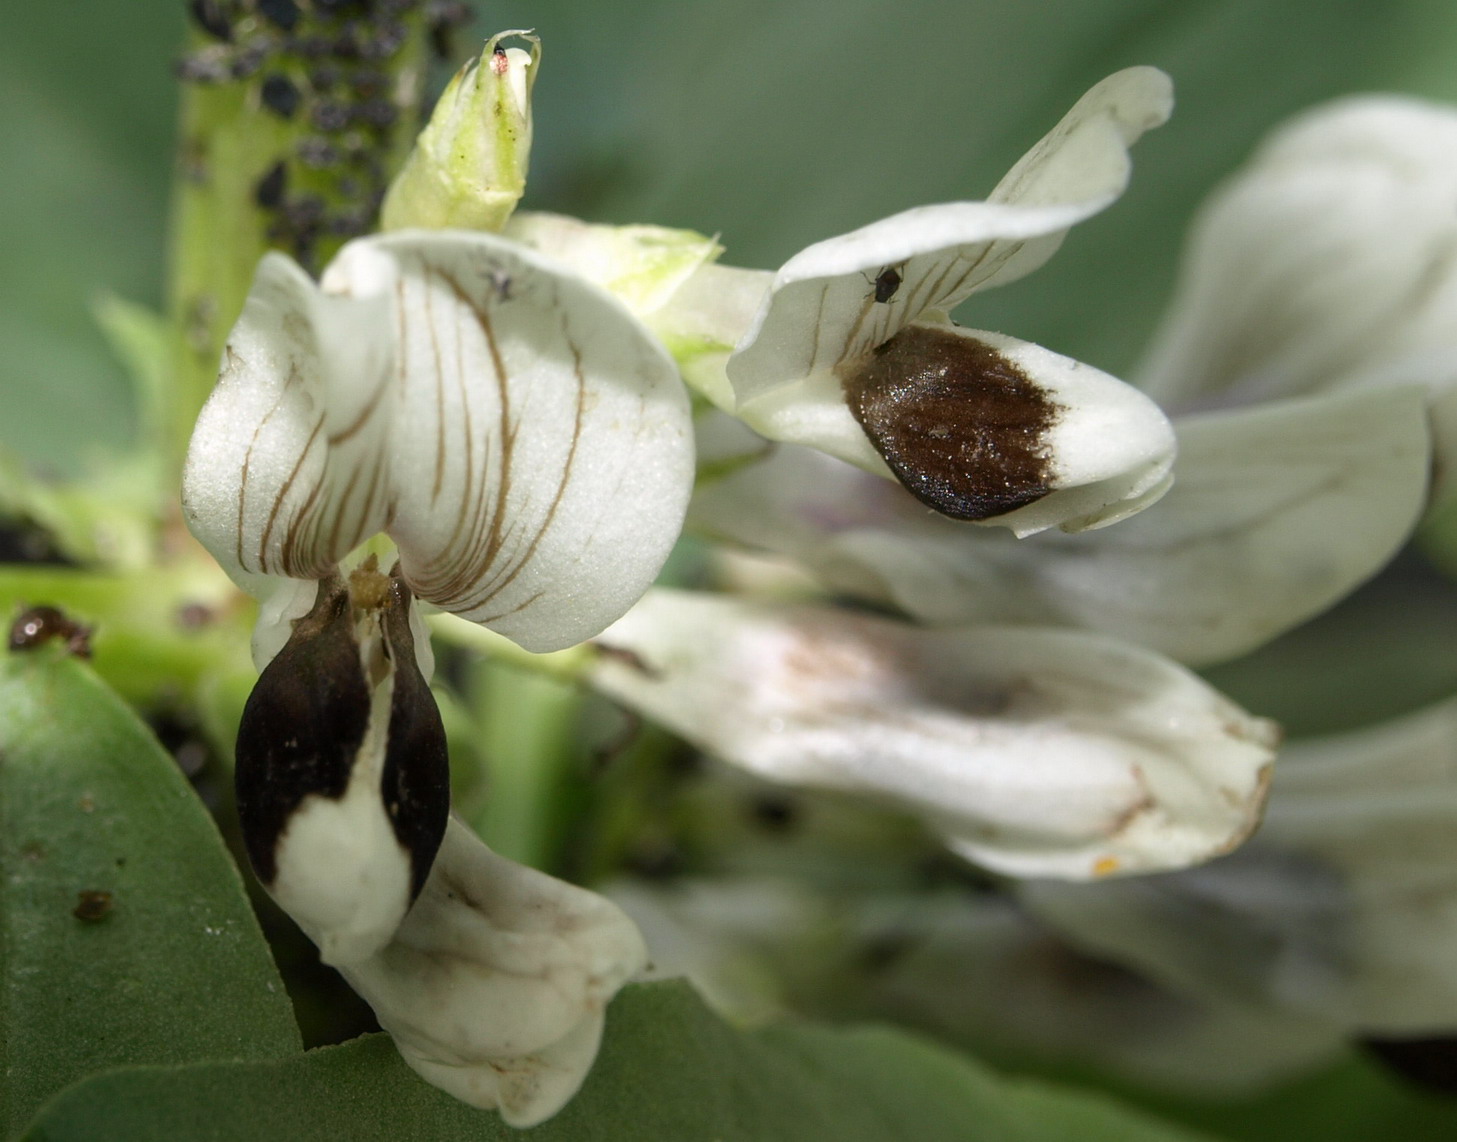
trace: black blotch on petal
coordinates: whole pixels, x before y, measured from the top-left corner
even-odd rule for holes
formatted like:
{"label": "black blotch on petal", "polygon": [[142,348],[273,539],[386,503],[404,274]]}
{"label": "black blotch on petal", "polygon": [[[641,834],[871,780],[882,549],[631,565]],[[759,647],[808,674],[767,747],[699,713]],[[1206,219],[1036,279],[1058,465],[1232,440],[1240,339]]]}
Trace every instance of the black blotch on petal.
{"label": "black blotch on petal", "polygon": [[278,161],[255,183],[254,194],[255,203],[262,209],[276,209],[282,202],[285,194],[287,182],[287,169],[284,161]]}
{"label": "black blotch on petal", "polygon": [[909,326],[850,368],[841,367],[842,386],[852,413],[896,477],[918,499],[943,515],[962,520],[983,520],[1002,515],[1040,499],[1051,491],[1052,470],[1046,437],[1063,409],[1013,362],[986,343],[951,330]]}
{"label": "black blotch on petal", "polygon": [[338,580],[321,584],[314,609],[297,624],[287,644],[264,670],[245,705],[236,745],[235,789],[245,848],[261,881],[270,885],[277,875],[276,846],[292,814],[306,796],[313,794],[336,800],[343,795],[368,724],[371,700],[354,634],[348,592]]}
{"label": "black blotch on petal", "polygon": [[387,642],[394,665],[394,680],[388,737],[381,784],[385,807],[397,839],[411,855],[412,899],[423,886],[444,835],[450,808],[448,755],[444,729],[435,700],[417,665],[409,619],[411,594],[398,578],[393,578],[384,621]]}

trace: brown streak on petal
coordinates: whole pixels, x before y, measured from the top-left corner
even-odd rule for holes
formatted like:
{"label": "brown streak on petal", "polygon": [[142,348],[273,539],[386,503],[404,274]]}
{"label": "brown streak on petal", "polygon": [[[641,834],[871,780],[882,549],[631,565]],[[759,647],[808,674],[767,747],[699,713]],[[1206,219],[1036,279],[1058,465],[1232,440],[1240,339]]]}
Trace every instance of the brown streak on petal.
{"label": "brown streak on petal", "polygon": [[[564,463],[557,491],[533,539],[503,576],[499,576],[488,585],[485,592],[463,609],[473,609],[488,602],[511,584],[533,558],[538,547],[548,531],[561,504],[571,476],[581,436],[586,405],[587,388],[580,349],[572,339],[568,330],[564,328],[563,335],[573,355],[574,373],[578,385],[572,437]],[[522,609],[529,604],[523,604],[502,614],[510,614]]]}
{"label": "brown streak on petal", "polygon": [[984,342],[955,331],[910,325],[868,356],[840,368],[841,381],[851,411],[894,474],[913,495],[942,514],[962,520],[987,520],[1034,502],[1051,491],[1052,471],[1046,438],[1061,414],[1061,407],[1011,360]]}
{"label": "brown streak on petal", "polygon": [[[297,378],[297,367],[293,365],[277,398],[255,429],[243,459],[239,484],[236,535],[236,556],[238,564],[246,568],[248,564],[244,552],[244,527],[246,496],[252,457],[264,429],[281,406],[289,388]],[[224,375],[233,368],[238,358],[231,346],[225,346]]]}
{"label": "brown streak on petal", "polygon": [[385,382],[377,386],[376,390],[369,399],[365,407],[360,413],[356,420],[339,433],[330,435],[326,442],[331,446],[346,442],[360,431],[370,420],[380,401],[389,385]]}
{"label": "brown streak on petal", "polygon": [[813,337],[810,355],[806,370],[807,373],[814,372],[819,366],[820,342],[820,332],[823,325],[825,303],[829,287],[828,283],[821,283],[817,314],[813,326]]}
{"label": "brown streak on petal", "polygon": [[[435,365],[435,383],[437,426],[436,464],[432,492],[432,504],[440,494],[443,482],[445,455],[445,420],[443,366],[439,341],[435,327],[428,270],[421,287],[425,314],[425,327],[428,333]],[[459,287],[450,281],[451,285],[459,295]]]}
{"label": "brown streak on petal", "polygon": [[[323,420],[321,416],[317,421],[304,447],[301,451],[289,475],[283,483],[271,507],[258,548],[258,566],[260,571],[268,572],[266,553],[271,535],[284,501],[323,427]],[[309,504],[317,494],[320,484],[316,483],[310,495]],[[283,558],[284,571],[288,571],[288,555],[285,551]],[[290,526],[290,535],[284,543],[287,550],[294,528]]]}

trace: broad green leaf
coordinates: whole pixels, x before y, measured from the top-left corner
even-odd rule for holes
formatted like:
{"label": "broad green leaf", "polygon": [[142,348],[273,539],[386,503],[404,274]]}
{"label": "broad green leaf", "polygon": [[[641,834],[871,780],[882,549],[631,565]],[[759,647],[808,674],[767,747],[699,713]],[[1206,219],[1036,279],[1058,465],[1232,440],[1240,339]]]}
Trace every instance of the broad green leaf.
{"label": "broad green leaf", "polygon": [[1336,1066],[1248,1099],[1201,1102],[1141,1094],[1162,1113],[1204,1130],[1215,1130],[1232,1142],[1286,1142],[1293,1139],[1318,1139],[1322,1142],[1370,1142],[1387,1139],[1403,1142],[1448,1142],[1457,1136],[1457,1101],[1405,1083],[1379,1065],[1353,1053]]}
{"label": "broad green leaf", "polygon": [[[1102,1099],[1067,1092],[1041,1083],[1009,1081],[948,1052],[889,1029],[835,1030],[789,1026],[748,1033],[737,1032],[710,1013],[687,985],[675,982],[632,986],[612,1005],[602,1056],[581,1093],[555,1118],[530,1132],[532,1142],[830,1142],[978,1142],[1191,1142],[1196,1137]],[[405,1068],[385,1036],[374,1035],[288,1061],[119,1070],[76,1085],[49,1105],[24,1135],[25,1142],[140,1142],[144,1139],[207,1137],[218,1142],[302,1142],[334,1137],[359,1142],[448,1139],[469,1142],[520,1138],[493,1113],[476,1111],[430,1088]]]}
{"label": "broad green leaf", "polygon": [[0,655],[0,1137],[8,1137],[25,1123],[44,1099],[84,1075],[122,1064],[277,1058],[301,1049],[292,1011],[231,861],[209,816],[174,764],[134,715],[82,664],[51,643]]}

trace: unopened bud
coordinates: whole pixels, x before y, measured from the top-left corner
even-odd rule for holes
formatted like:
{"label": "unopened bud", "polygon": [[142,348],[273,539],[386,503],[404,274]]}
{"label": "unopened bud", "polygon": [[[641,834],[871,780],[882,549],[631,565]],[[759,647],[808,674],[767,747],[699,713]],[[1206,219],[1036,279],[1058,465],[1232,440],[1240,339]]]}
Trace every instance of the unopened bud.
{"label": "unopened bud", "polygon": [[[480,58],[467,63],[448,84],[403,168],[391,186],[383,204],[381,221],[383,230],[409,228],[455,228],[497,231],[504,225],[524,191],[531,141],[530,95],[540,60],[540,39],[524,31],[507,31],[490,38]],[[500,47],[501,40],[514,36],[530,42],[530,50]]]}

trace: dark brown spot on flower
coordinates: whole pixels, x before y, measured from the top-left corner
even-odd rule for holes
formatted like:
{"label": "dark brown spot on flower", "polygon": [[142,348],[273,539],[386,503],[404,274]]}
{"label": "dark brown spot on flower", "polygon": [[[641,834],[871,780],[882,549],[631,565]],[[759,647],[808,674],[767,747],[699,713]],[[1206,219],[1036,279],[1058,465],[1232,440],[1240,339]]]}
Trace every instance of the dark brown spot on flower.
{"label": "dark brown spot on flower", "polygon": [[369,721],[370,689],[362,670],[347,591],[337,580],[321,584],[315,607],[296,624],[288,642],[263,671],[245,706],[236,743],[235,788],[244,844],[261,882],[271,885],[277,874],[276,847],[293,813],[309,794],[335,799],[343,796]]}
{"label": "dark brown spot on flower", "polygon": [[941,514],[961,520],[983,520],[1002,515],[1040,499],[1051,491],[1052,472],[1047,437],[1062,408],[1012,361],[985,342],[951,330],[909,326],[859,362],[841,367],[842,383],[850,409],[881,456],[907,490]]}

